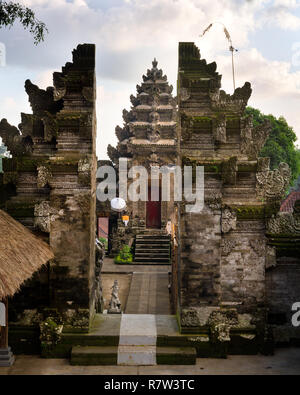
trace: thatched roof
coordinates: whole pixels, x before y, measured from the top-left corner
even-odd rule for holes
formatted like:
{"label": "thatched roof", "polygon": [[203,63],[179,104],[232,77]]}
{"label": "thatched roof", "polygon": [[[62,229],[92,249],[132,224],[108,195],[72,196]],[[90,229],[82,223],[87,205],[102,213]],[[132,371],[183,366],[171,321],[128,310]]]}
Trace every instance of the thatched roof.
{"label": "thatched roof", "polygon": [[20,223],[15,220],[5,212],[0,209],[0,300],[7,296],[11,296],[17,292],[23,282],[32,276],[34,272],[38,270],[41,266],[54,257],[53,253],[49,245],[35,236],[26,228]]}

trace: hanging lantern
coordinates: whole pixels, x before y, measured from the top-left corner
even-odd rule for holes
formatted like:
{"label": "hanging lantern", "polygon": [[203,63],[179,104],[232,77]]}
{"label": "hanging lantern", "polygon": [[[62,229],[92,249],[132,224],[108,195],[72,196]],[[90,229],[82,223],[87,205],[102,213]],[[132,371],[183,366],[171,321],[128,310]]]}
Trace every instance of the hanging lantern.
{"label": "hanging lantern", "polygon": [[111,209],[114,211],[119,212],[123,211],[126,207],[126,203],[124,199],[116,197],[111,200]]}
{"label": "hanging lantern", "polygon": [[128,215],[124,215],[123,217],[122,215],[122,221],[124,222],[125,226],[127,226],[129,221],[129,216]]}

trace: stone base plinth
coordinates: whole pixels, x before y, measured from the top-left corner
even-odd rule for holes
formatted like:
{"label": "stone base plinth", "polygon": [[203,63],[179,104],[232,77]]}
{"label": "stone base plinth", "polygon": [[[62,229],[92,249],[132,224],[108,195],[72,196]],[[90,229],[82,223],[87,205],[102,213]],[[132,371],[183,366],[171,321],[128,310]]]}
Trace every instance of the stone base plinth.
{"label": "stone base plinth", "polygon": [[0,348],[0,367],[8,367],[13,365],[15,359],[12,352],[10,347],[6,348]]}

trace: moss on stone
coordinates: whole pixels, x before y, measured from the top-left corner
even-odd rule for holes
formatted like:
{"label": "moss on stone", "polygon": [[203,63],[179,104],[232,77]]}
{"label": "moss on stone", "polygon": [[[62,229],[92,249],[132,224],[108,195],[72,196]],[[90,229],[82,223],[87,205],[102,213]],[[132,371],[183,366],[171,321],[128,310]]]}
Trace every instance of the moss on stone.
{"label": "moss on stone", "polygon": [[232,207],[235,211],[237,215],[237,219],[264,219],[265,217],[265,208],[264,204],[259,206],[232,206]]}
{"label": "moss on stone", "polygon": [[37,167],[44,164],[47,160],[47,158],[45,157],[18,157],[20,158],[16,158],[17,164],[17,171],[20,172],[32,172],[36,171]]}
{"label": "moss on stone", "polygon": [[257,165],[256,161],[255,163],[247,162],[249,163],[239,163],[238,166],[238,171],[241,172],[256,172],[257,170]]}

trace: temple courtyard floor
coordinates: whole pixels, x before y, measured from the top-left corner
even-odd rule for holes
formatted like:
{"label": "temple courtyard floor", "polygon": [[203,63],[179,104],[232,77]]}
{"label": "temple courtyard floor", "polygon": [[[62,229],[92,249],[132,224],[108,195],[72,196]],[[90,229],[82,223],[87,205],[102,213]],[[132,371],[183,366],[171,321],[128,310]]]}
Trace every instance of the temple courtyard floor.
{"label": "temple courtyard floor", "polygon": [[223,375],[241,374],[250,375],[300,375],[300,348],[281,348],[274,351],[276,355],[270,356],[255,355],[247,356],[230,356],[226,359],[198,358],[196,365],[171,366],[167,365],[151,366],[71,366],[68,359],[43,359],[37,356],[20,355],[16,356],[15,364],[11,367],[7,368],[0,368],[0,375],[210,375],[214,374]]}
{"label": "temple courtyard floor", "polygon": [[[169,295],[169,274],[172,268],[168,265],[115,265],[112,259],[106,258],[102,270],[105,305],[107,309],[113,282],[118,279],[123,315],[115,314],[97,315],[90,332],[87,337],[96,336],[116,337],[122,339],[146,340],[148,345],[150,337],[156,345],[156,337],[163,336],[184,336],[179,333],[176,318],[171,313]],[[14,365],[8,368],[0,367],[0,375],[210,375],[214,374],[227,375],[237,374],[260,375],[264,374],[269,375],[300,375],[300,348],[277,348],[274,356],[252,355],[229,355],[227,359],[203,358],[196,358],[196,365],[157,365],[143,362],[145,366],[134,364],[127,366],[123,364],[109,366],[112,365],[89,366],[71,365],[69,359],[45,359],[38,356],[28,355],[17,355]],[[146,318],[152,322],[145,323]],[[144,326],[149,330],[145,332]]]}

